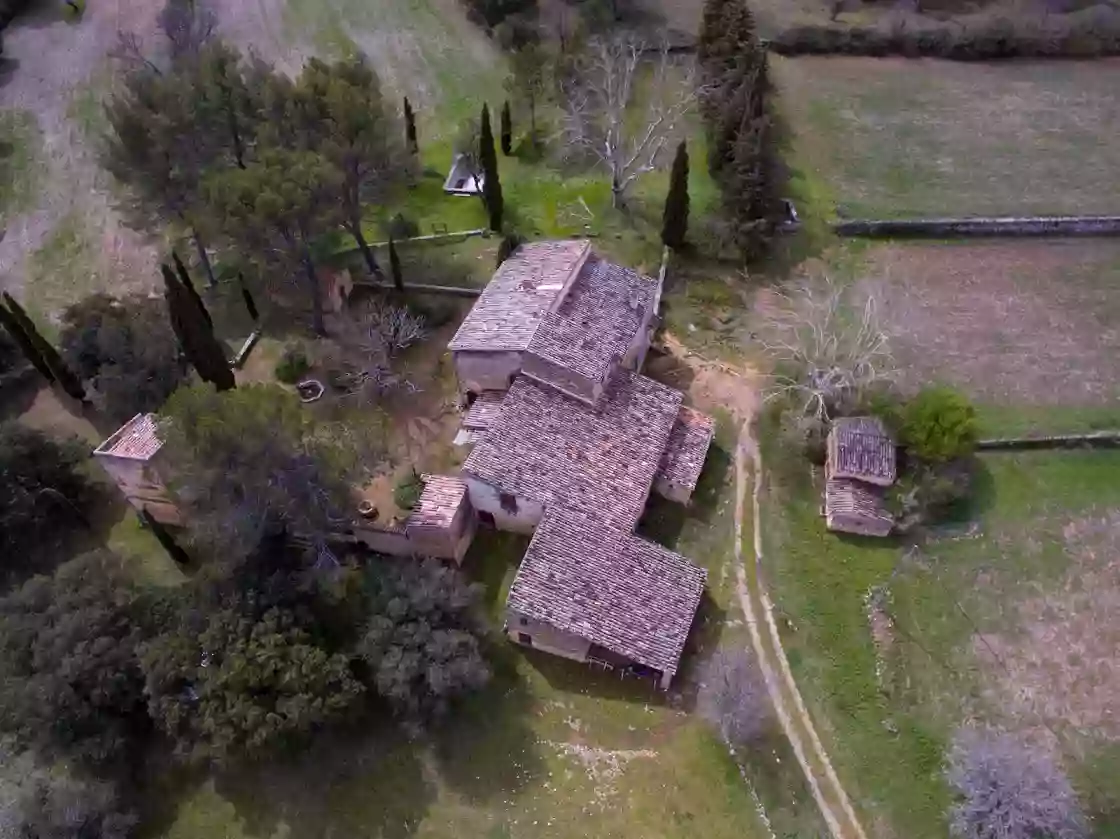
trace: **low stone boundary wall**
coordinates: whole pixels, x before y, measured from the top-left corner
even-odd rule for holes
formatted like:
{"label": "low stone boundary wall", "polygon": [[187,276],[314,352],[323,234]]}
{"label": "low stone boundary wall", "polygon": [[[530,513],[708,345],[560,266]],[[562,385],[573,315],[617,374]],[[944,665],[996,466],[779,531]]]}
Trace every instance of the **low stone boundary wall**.
{"label": "low stone boundary wall", "polygon": [[981,451],[1014,451],[1089,448],[1120,448],[1120,430],[1092,432],[1084,434],[1018,438],[1001,438],[982,440],[977,443],[977,449]]}
{"label": "low stone boundary wall", "polygon": [[1050,217],[995,217],[842,221],[832,225],[833,232],[838,236],[863,238],[936,239],[995,237],[1071,237],[1120,236],[1120,216],[1054,216]]}

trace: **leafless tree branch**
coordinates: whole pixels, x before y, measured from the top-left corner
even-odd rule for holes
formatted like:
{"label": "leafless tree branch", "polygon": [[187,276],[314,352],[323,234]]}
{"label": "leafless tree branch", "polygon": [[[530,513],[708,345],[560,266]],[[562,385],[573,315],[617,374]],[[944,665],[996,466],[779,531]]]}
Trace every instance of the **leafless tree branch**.
{"label": "leafless tree branch", "polygon": [[892,380],[896,371],[887,333],[880,319],[878,301],[875,295],[854,284],[841,284],[826,276],[822,279],[802,281],[778,296],[777,305],[766,309],[758,340],[779,369],[772,379],[767,399],[791,396],[803,399],[803,412],[825,420],[836,407],[875,384]]}
{"label": "leafless tree branch", "polygon": [[[617,206],[623,203],[626,189],[638,178],[654,169],[669,137],[681,118],[696,106],[697,98],[693,64],[687,64],[684,78],[675,80],[670,76],[673,65],[667,45],[652,51],[642,41],[631,36],[616,36],[609,39],[593,39],[576,63],[574,71],[561,85],[564,113],[561,135],[566,149],[590,155],[610,174],[613,202]],[[640,71],[654,54],[648,97],[637,97],[635,88],[640,82]],[[635,119],[633,112],[638,107],[644,108],[640,119]],[[643,107],[639,99],[647,100]]]}

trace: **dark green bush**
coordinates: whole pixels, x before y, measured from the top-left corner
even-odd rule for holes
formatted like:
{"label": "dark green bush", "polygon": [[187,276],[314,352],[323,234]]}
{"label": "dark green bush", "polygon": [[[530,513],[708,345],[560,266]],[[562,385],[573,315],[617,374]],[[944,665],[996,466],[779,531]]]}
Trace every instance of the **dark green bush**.
{"label": "dark green bush", "polygon": [[398,213],[391,218],[386,227],[386,231],[389,236],[396,240],[410,239],[420,235],[420,228],[418,223],[413,219],[406,216],[402,213]]}
{"label": "dark green bush", "polygon": [[310,363],[302,347],[292,344],[286,345],[275,369],[275,377],[281,382],[288,384],[296,384],[310,369]]}
{"label": "dark green bush", "polygon": [[939,386],[925,388],[904,406],[901,413],[899,431],[901,444],[906,448],[908,455],[930,464],[938,464],[964,457],[974,452],[977,439],[977,423],[975,409],[966,397],[951,388]]}

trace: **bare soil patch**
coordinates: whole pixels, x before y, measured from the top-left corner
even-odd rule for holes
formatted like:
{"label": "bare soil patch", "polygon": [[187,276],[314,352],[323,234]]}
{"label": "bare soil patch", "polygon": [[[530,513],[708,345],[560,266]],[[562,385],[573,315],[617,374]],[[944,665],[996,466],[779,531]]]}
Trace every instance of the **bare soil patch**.
{"label": "bare soil patch", "polygon": [[959,385],[980,400],[1041,405],[1099,405],[1115,398],[1120,374],[1120,302],[1114,292],[1120,276],[1120,245],[1112,242],[1066,242],[1033,242],[907,246],[893,245],[874,250],[868,271],[871,287],[881,295],[894,349],[911,385],[937,379]]}
{"label": "bare soil patch", "polygon": [[1063,529],[1064,548],[1072,563],[1068,573],[1058,586],[1016,603],[1017,633],[979,635],[973,639],[972,650],[987,672],[986,695],[1021,727],[1070,729],[1084,736],[1120,741],[1120,714],[1117,709],[1117,698],[1120,694],[1120,669],[1115,656],[1120,644],[1120,511],[1111,510],[1069,522]]}

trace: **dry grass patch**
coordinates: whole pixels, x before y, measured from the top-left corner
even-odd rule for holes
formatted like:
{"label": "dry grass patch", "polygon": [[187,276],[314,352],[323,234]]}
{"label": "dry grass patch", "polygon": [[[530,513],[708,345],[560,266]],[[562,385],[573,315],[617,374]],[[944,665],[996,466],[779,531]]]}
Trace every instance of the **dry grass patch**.
{"label": "dry grass patch", "polygon": [[812,154],[810,164],[831,183],[839,201],[849,216],[896,216],[992,214],[1105,213],[1118,211],[1114,173],[1120,164],[1120,147],[1110,141],[1112,129],[1120,120],[1120,61],[967,63],[893,58],[810,58],[775,60],[776,77],[784,92],[783,106]]}
{"label": "dry grass patch", "polygon": [[1120,645],[1120,510],[1113,509],[1070,521],[1061,530],[1070,568],[1062,580],[1015,604],[1016,631],[976,635],[971,650],[987,673],[986,698],[1014,719],[1017,727],[1068,730],[1079,735],[1120,741],[1120,718],[1114,713],[1120,690],[1120,668],[1115,664],[1116,651]]}
{"label": "dry grass patch", "polygon": [[1120,245],[1110,242],[1030,242],[959,245],[887,246],[872,250],[864,276],[883,298],[885,316],[892,334],[894,351],[911,384],[940,379],[964,388],[977,400],[1030,405],[1103,405],[1115,400],[1120,373],[1120,301],[1114,293],[1120,274]]}

